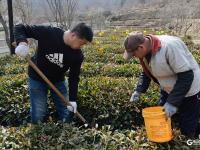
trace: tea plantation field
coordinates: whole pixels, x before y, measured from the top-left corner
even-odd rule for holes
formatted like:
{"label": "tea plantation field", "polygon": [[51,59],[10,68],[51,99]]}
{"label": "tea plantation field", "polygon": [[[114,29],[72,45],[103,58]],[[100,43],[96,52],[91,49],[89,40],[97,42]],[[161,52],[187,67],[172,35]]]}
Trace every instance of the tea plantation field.
{"label": "tea plantation field", "polygon": [[[156,143],[150,142],[147,138],[145,130],[144,123],[141,112],[144,107],[157,105],[159,97],[159,87],[152,83],[147,93],[143,95],[140,102],[136,104],[129,102],[130,95],[137,83],[138,77],[142,70],[136,58],[128,62],[124,61],[123,57],[123,41],[126,35],[134,29],[109,29],[108,31],[97,33],[92,44],[88,45],[84,49],[85,60],[82,66],[82,70],[80,78],[78,98],[78,111],[84,116],[88,122],[94,123],[98,123],[98,128],[85,128],[78,118],[74,118],[73,123],[69,124],[64,124],[55,120],[55,109],[50,96],[49,99],[49,114],[46,118],[45,122],[38,125],[34,125],[30,124],[29,107],[29,101],[27,81],[27,62],[24,60],[20,60],[15,56],[8,56],[0,58],[0,149],[33,149],[40,150],[44,149],[53,150],[74,149],[107,150],[130,150],[139,149],[156,150],[169,149],[178,150],[183,149],[187,150],[200,148],[197,146],[188,146],[186,142],[188,140],[182,136],[174,123],[173,133],[174,137],[172,141],[165,143]],[[199,46],[192,43],[190,37],[185,37],[184,40],[190,48],[196,59],[200,62]],[[141,31],[145,33],[166,34],[164,30],[144,30]]]}

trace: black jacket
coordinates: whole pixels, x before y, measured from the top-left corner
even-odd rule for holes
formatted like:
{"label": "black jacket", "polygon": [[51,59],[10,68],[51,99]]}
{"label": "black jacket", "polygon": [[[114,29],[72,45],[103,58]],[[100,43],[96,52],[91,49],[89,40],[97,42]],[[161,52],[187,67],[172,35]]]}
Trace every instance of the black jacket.
{"label": "black jacket", "polygon": [[[77,96],[79,77],[81,65],[83,61],[83,54],[81,50],[79,49],[75,50],[70,47],[64,43],[63,38],[64,32],[62,29],[54,27],[48,26],[38,26],[34,25],[32,26],[19,24],[15,26],[14,30],[14,34],[16,42],[18,43],[23,41],[27,41],[27,38],[32,38],[37,40],[38,42],[38,48],[35,54],[31,59],[37,66],[47,77],[50,81],[55,82],[64,80],[65,72],[69,70],[69,76],[68,80],[69,86],[69,100],[71,101],[75,101],[77,100]],[[29,66],[29,70],[28,73],[30,77],[36,80],[38,80],[43,81],[41,77]]]}

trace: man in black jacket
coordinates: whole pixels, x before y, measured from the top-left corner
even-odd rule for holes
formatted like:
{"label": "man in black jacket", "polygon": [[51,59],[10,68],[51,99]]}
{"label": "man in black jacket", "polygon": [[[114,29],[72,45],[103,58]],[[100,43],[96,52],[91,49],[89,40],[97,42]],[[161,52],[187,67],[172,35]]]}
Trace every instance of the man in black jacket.
{"label": "man in black jacket", "polygon": [[38,48],[34,55],[31,59],[37,66],[47,77],[66,98],[67,96],[67,84],[65,81],[65,72],[69,70],[69,76],[68,80],[69,88],[69,100],[72,106],[65,107],[59,97],[49,87],[37,73],[29,66],[28,70],[29,80],[30,109],[31,118],[33,123],[43,122],[47,112],[47,94],[50,89],[53,100],[57,111],[58,119],[65,122],[69,122],[72,115],[71,115],[70,111],[75,113],[77,109],[77,93],[78,89],[79,77],[81,65],[83,61],[83,54],[81,50],[81,47],[89,42],[91,42],[93,38],[93,33],[91,28],[83,23],[79,23],[81,24],[76,25],[72,30],[64,31],[60,28],[48,26],[42,26],[32,25],[34,26],[20,24],[15,26],[14,33],[15,38],[17,45],[15,52],[19,57],[24,58],[28,55],[29,49],[27,38],[32,38],[38,41]]}

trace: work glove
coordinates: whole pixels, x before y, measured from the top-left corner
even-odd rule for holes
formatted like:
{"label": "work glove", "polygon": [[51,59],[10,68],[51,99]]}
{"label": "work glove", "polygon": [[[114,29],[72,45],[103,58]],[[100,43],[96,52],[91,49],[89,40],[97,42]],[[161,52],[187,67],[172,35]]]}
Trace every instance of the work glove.
{"label": "work glove", "polygon": [[29,47],[27,43],[25,42],[20,42],[16,48],[15,47],[15,51],[16,55],[23,59],[25,59],[29,52]]}
{"label": "work glove", "polygon": [[166,114],[166,119],[170,118],[172,116],[177,112],[178,108],[167,102],[166,102],[163,107],[163,111],[164,109]]}
{"label": "work glove", "polygon": [[132,94],[132,95],[130,99],[130,102],[138,102],[140,98],[141,93],[136,91],[133,93]]}
{"label": "work glove", "polygon": [[71,105],[72,106],[67,106],[67,109],[72,112],[76,113],[77,109],[77,103],[73,101],[69,101],[69,102]]}

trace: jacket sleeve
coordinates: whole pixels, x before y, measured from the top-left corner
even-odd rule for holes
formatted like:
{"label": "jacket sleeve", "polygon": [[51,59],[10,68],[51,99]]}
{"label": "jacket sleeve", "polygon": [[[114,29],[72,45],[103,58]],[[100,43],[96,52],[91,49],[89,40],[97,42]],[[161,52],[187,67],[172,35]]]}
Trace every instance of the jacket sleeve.
{"label": "jacket sleeve", "polygon": [[33,38],[37,40],[41,40],[48,36],[48,32],[50,31],[52,27],[50,26],[42,26],[32,25],[34,26],[19,24],[14,27],[14,37],[17,44],[18,46],[18,43],[23,41],[27,42],[27,38]]}
{"label": "jacket sleeve", "polygon": [[81,66],[83,59],[80,62],[72,63],[70,67],[69,74],[68,82],[69,84],[69,100],[72,101],[77,101],[78,85],[80,78],[79,78]]}
{"label": "jacket sleeve", "polygon": [[167,103],[168,102],[173,105],[178,107],[179,106],[181,105],[182,101],[189,90],[192,84],[194,78],[194,74],[192,70],[190,70],[185,72],[179,73],[177,75],[177,80],[173,89],[170,93],[167,99]]}
{"label": "jacket sleeve", "polygon": [[139,79],[136,89],[134,90],[138,92],[145,93],[146,92],[150,84],[151,80],[144,72],[142,72],[139,77]]}

